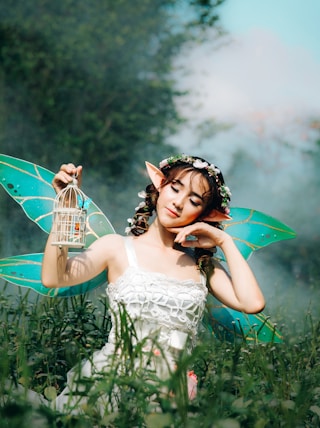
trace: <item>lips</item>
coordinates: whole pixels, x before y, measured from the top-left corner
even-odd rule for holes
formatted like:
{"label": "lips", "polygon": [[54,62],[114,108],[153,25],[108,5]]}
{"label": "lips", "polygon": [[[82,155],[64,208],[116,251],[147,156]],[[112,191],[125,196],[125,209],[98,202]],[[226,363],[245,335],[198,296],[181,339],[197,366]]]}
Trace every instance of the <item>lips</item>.
{"label": "lips", "polygon": [[167,207],[166,208],[167,210],[171,216],[176,218],[179,217],[179,214],[172,210]]}

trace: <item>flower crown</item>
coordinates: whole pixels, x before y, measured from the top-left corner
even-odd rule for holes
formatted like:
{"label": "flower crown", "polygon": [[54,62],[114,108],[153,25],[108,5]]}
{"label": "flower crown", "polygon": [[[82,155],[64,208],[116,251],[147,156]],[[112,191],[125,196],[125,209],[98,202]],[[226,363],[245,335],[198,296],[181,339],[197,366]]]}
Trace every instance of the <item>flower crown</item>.
{"label": "flower crown", "polygon": [[176,155],[165,159],[160,162],[159,166],[161,170],[165,170],[177,165],[182,164],[188,164],[192,166],[196,169],[205,170],[210,177],[214,178],[217,185],[217,189],[219,194],[221,198],[221,206],[225,214],[229,214],[230,212],[229,205],[231,194],[229,187],[224,184],[222,174],[219,168],[214,165],[209,163],[202,159],[188,155],[182,154],[180,155]]}
{"label": "flower crown", "polygon": [[[221,201],[221,210],[226,214],[230,214],[229,204],[231,193],[229,188],[224,183],[222,174],[219,168],[217,168],[214,164],[210,164],[202,159],[195,157],[182,154],[180,155],[172,156],[161,161],[159,165],[160,169],[164,171],[174,166],[188,164],[196,169],[205,170],[209,176],[215,180]],[[129,225],[125,230],[125,234],[133,233],[137,236],[147,230],[147,221],[149,208],[146,202],[147,194],[144,190],[138,193],[137,195],[145,201],[139,203],[135,209],[136,215],[132,218],[128,218],[127,221]],[[139,227],[136,226],[139,222]],[[147,219],[145,216],[147,213]]]}

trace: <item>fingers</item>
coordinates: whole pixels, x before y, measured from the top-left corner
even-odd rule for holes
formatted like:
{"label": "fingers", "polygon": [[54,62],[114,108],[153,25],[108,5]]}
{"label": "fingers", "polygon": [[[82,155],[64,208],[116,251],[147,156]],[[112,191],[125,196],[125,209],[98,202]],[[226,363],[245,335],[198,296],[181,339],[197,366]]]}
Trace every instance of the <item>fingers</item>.
{"label": "fingers", "polygon": [[197,247],[201,247],[207,243],[205,243],[206,239],[205,238],[201,236],[189,235],[184,235],[184,236],[177,238],[179,239],[174,241],[184,247],[188,247],[192,248]]}
{"label": "fingers", "polygon": [[191,248],[200,247],[201,245],[201,243],[198,238],[197,238],[192,235],[188,235],[185,240],[183,240],[180,242],[179,243],[181,246]]}
{"label": "fingers", "polygon": [[195,224],[180,228],[173,229],[169,230],[177,234],[175,238],[175,242],[179,243],[186,242],[191,242],[198,241],[199,235],[206,234],[207,225],[197,223]]}
{"label": "fingers", "polygon": [[[185,242],[191,242],[196,240],[194,238],[193,240],[187,237],[191,236],[186,231],[182,230],[183,231],[178,232],[176,236],[174,241],[177,243],[182,244]],[[192,236],[194,236],[193,234]]]}
{"label": "fingers", "polygon": [[53,180],[52,183],[53,187],[57,193],[60,191],[70,183],[76,178],[78,182],[78,186],[82,185],[81,184],[82,178],[82,166],[80,166],[76,167],[73,163],[69,163],[67,164],[62,164],[60,168],[60,171],[55,175]]}
{"label": "fingers", "polygon": [[223,232],[215,228],[202,222],[199,222],[185,227],[179,228],[173,228],[168,230],[173,233],[177,233],[174,241],[184,247],[189,247],[210,248],[214,247],[218,245],[220,233]]}
{"label": "fingers", "polygon": [[60,172],[64,172],[72,177],[73,176],[75,176],[77,179],[80,174],[81,176],[82,171],[82,166],[80,166],[76,167],[73,163],[69,163],[67,164],[62,164],[60,168]]}
{"label": "fingers", "polygon": [[185,247],[195,247],[199,245],[199,237],[197,232],[201,232],[192,227],[188,226],[182,228],[170,229],[171,232],[176,233],[176,236],[174,242],[175,242]]}

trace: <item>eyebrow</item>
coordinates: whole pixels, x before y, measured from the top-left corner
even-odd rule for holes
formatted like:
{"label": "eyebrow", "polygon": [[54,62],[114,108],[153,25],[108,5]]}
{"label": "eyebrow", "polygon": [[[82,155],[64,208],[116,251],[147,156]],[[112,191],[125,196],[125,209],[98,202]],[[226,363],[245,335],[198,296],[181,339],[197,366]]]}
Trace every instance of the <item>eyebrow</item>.
{"label": "eyebrow", "polygon": [[[204,198],[202,196],[195,192],[193,190],[190,194],[195,196],[202,200],[203,202],[204,200]],[[184,187],[186,186],[178,179],[174,179],[173,182],[175,182],[181,186]]]}

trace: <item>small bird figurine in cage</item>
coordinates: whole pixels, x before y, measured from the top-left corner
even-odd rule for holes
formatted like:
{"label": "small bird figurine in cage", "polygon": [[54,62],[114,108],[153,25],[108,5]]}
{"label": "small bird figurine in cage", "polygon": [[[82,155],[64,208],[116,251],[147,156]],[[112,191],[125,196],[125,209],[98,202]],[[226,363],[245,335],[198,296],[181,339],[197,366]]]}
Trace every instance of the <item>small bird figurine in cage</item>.
{"label": "small bird figurine in cage", "polygon": [[86,220],[87,216],[86,206],[87,196],[79,189],[76,177],[74,177],[72,182],[70,183],[56,195],[53,212],[54,216],[54,226],[53,230],[54,238],[52,244],[61,247],[65,246],[71,248],[83,248],[85,245]]}

